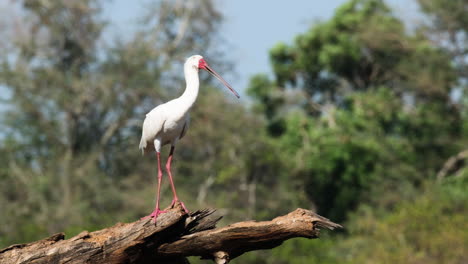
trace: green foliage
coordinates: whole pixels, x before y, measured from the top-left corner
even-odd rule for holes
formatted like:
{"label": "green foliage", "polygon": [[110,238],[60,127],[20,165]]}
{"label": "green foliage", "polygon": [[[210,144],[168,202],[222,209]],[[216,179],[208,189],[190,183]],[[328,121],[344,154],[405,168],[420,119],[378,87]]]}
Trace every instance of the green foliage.
{"label": "green foliage", "polygon": [[440,186],[427,187],[417,199],[409,201],[404,201],[398,204],[393,213],[386,214],[383,218],[376,216],[369,208],[365,208],[361,211],[357,212],[350,224],[352,240],[345,242],[345,245],[349,243],[353,245],[350,252],[354,263],[374,263],[382,259],[387,263],[399,262],[404,263],[459,263],[463,262],[465,246],[468,241],[467,225],[465,219],[468,197],[463,189],[467,186],[466,178],[452,182],[447,182]]}
{"label": "green foliage", "polygon": [[302,89],[317,102],[330,102],[338,103],[348,91],[372,89],[383,85],[398,91],[413,91],[419,99],[428,96],[446,98],[447,91],[456,80],[448,58],[444,52],[431,45],[428,39],[417,35],[409,35],[403,24],[381,0],[356,0],[350,1],[339,8],[331,20],[314,25],[309,31],[296,37],[294,45],[290,46],[279,44],[270,50],[270,57],[277,84],[281,86],[289,85]]}
{"label": "green foliage", "polygon": [[[412,25],[411,31],[382,0],[350,0],[342,5],[331,19],[313,25],[289,44],[278,43],[269,52],[274,79],[264,74],[253,75],[246,93],[253,98],[252,108],[246,108],[211,85],[203,85],[198,101],[192,110],[192,120],[189,131],[176,147],[174,173],[179,196],[189,208],[216,207],[224,214],[226,223],[248,219],[268,219],[299,207],[311,208],[346,227],[342,233],[325,233],[320,240],[294,239],[271,251],[261,251],[240,256],[240,263],[462,263],[468,242],[466,221],[468,168],[464,159],[453,164],[445,178],[436,181],[435,176],[450,158],[465,150],[468,145],[468,111],[466,61],[466,30],[465,1],[418,0],[427,18],[424,25]],[[93,230],[122,221],[132,221],[148,213],[153,206],[156,172],[154,155],[142,156],[137,148],[143,115],[158,104],[179,95],[184,84],[180,70],[184,58],[198,50],[214,66],[225,60],[217,46],[217,29],[223,17],[211,0],[191,2],[155,1],[148,5],[134,34],[102,44],[109,25],[100,16],[106,2],[96,0],[76,1],[21,1],[17,32],[2,29],[3,42],[0,46],[0,88],[9,94],[2,103],[0,158],[4,162],[0,172],[0,246],[29,241],[65,230],[68,237],[85,229]],[[163,181],[162,204],[169,204],[171,196],[167,183]],[[202,72],[203,84],[213,80]]]}
{"label": "green foliage", "polygon": [[[133,220],[147,213],[153,205],[154,189],[155,170],[153,157],[142,157],[137,148],[141,125],[145,113],[158,104],[178,94],[184,85],[180,71],[184,58],[196,50],[202,52],[213,65],[219,62],[212,57],[218,51],[209,47],[218,38],[214,29],[222,17],[209,0],[200,1],[196,4],[179,4],[168,1],[155,1],[148,5],[138,32],[124,40],[117,39],[109,45],[102,45],[101,33],[108,29],[101,17],[101,2],[92,0],[82,1],[48,1],[36,0],[21,2],[24,16],[19,19],[18,24],[25,36],[4,30],[5,40],[11,40],[1,53],[0,82],[3,89],[11,93],[2,121],[2,145],[1,154],[5,161],[1,187],[0,205],[5,213],[0,230],[3,245],[38,239],[54,232],[68,231],[72,234],[85,228],[94,229],[120,221]],[[223,139],[215,130],[205,130],[200,126],[193,126],[190,132],[214,140],[193,142],[181,146],[176,158],[191,151],[203,169],[192,171],[181,165],[186,177],[198,185],[209,172],[217,179],[232,180],[234,173],[247,180],[249,174],[242,160],[238,161],[229,153],[221,154]],[[239,105],[232,105],[233,111],[218,117],[217,123],[209,124],[224,127],[229,123],[236,129],[248,118]],[[222,113],[227,102],[220,93],[210,93],[210,99],[220,103],[208,109],[197,109],[211,118],[213,113]],[[208,157],[212,162],[218,153],[223,160],[215,168],[222,168],[221,164],[237,161],[220,173],[212,171]],[[181,32],[179,25],[189,19],[191,23]],[[187,193],[198,190],[187,185]],[[206,154],[205,148],[217,150]],[[254,149],[262,143],[249,145]],[[240,138],[231,140],[237,145]],[[173,62],[177,70],[171,68]],[[198,203],[187,202],[193,206]]]}
{"label": "green foliage", "polygon": [[464,253],[468,242],[468,236],[466,219],[468,196],[465,190],[467,185],[466,178],[451,180],[440,185],[428,181],[423,189],[415,199],[408,200],[404,199],[399,201],[393,210],[382,212],[366,205],[354,212],[345,226],[348,234],[332,238],[323,233],[321,241],[301,239],[290,240],[263,257],[264,263],[324,263],[328,264],[345,263],[462,263],[466,257]]}
{"label": "green foliage", "polygon": [[[295,188],[303,188],[308,197],[317,205],[319,212],[334,219],[343,219],[347,211],[364,201],[374,201],[368,193],[375,186],[383,186],[394,185],[394,181],[401,181],[399,186],[404,186],[419,179],[419,173],[413,164],[417,158],[410,140],[400,136],[401,131],[405,126],[409,118],[408,114],[396,111],[401,107],[401,103],[394,93],[387,89],[381,89],[376,92],[366,92],[356,93],[346,100],[347,109],[339,109],[329,113],[319,119],[312,119],[300,114],[293,115],[288,118],[287,130],[280,139],[280,148],[286,150],[285,154],[290,160],[289,177],[296,177],[299,185]],[[385,203],[381,199],[379,203]],[[383,111],[383,107],[388,108]]]}
{"label": "green foliage", "polygon": [[457,76],[447,52],[431,44],[430,39],[417,33],[408,33],[403,24],[383,2],[378,0],[353,0],[338,9],[331,20],[313,25],[309,31],[298,36],[292,45],[278,44],[269,51],[275,78],[275,82],[261,75],[253,77],[248,91],[257,102],[256,109],[262,110],[270,125],[281,124],[281,129],[269,129],[270,135],[276,138],[283,155],[282,160],[289,160],[284,164],[288,169],[283,177],[295,177],[298,186],[317,207],[318,211],[334,219],[343,220],[348,211],[365,202],[383,206],[392,206],[398,199],[381,200],[373,198],[375,194],[388,188],[395,188],[407,193],[423,179],[433,177],[446,159],[462,149],[464,140],[461,112],[450,103],[450,92],[456,88]]}

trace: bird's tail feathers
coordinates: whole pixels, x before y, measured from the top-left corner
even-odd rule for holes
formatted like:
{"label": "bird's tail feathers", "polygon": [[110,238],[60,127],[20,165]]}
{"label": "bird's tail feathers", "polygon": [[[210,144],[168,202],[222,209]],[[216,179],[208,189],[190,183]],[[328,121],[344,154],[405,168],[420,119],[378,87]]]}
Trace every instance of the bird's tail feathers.
{"label": "bird's tail feathers", "polygon": [[141,142],[140,140],[139,148],[142,152],[142,155],[146,154],[145,153],[145,149],[147,146],[147,142],[142,136]]}

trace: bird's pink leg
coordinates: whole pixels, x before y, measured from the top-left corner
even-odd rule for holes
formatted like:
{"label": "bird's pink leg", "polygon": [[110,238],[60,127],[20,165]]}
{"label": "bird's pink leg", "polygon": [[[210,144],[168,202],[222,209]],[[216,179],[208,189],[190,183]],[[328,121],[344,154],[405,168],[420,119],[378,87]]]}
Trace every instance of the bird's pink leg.
{"label": "bird's pink leg", "polygon": [[162,178],[163,175],[161,167],[160,156],[160,152],[157,152],[158,168],[158,177],[157,192],[156,205],[155,209],[151,214],[147,216],[142,218],[143,219],[152,218],[152,220],[155,224],[158,216],[159,215],[166,212],[167,211],[161,210],[160,209],[159,203],[160,201],[160,193]]}
{"label": "bird's pink leg", "polygon": [[179,200],[177,195],[175,187],[173,182],[171,170],[171,165],[174,151],[175,147],[173,146],[171,146],[171,148],[169,156],[166,164],[166,168],[168,173],[169,178],[173,194],[173,200],[171,204],[171,208],[172,207],[178,202],[180,203],[186,213],[188,214],[189,212],[185,206],[184,203]]}

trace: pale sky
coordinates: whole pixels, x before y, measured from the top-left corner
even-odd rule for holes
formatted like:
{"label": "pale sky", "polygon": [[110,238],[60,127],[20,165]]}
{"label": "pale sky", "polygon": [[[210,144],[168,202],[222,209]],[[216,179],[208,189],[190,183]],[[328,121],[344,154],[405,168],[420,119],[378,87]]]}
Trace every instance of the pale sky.
{"label": "pale sky", "polygon": [[[237,78],[231,77],[228,81],[242,94],[248,83],[249,77],[257,73],[271,73],[268,60],[268,51],[278,42],[292,43],[295,36],[306,31],[315,21],[328,19],[332,16],[335,9],[347,0],[290,0],[286,1],[274,0],[216,0],[225,17],[224,24],[221,30],[222,36],[227,42],[232,53],[228,57],[234,60]],[[105,5],[104,11],[105,15],[112,23],[112,32],[124,33],[132,30],[132,26],[136,23],[137,15],[141,13],[143,4],[148,1],[142,0],[129,1],[125,0],[114,0]],[[416,18],[417,8],[413,0],[388,0],[387,3],[395,9],[400,17],[409,22]]]}

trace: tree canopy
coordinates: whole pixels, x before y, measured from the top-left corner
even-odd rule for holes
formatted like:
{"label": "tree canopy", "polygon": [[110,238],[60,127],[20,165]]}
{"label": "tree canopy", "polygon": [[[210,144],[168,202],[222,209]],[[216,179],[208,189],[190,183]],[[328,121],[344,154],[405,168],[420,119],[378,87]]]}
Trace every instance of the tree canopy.
{"label": "tree canopy", "polygon": [[257,109],[263,112],[269,123],[269,131],[284,151],[283,160],[289,159],[291,168],[308,197],[318,206],[318,211],[343,220],[347,211],[364,201],[372,202],[376,190],[380,192],[384,188],[406,188],[420,183],[423,179],[432,178],[448,157],[461,150],[466,142],[463,130],[461,114],[450,94],[457,86],[459,79],[450,54],[443,48],[433,44],[430,38],[417,30],[413,32],[407,29],[404,24],[383,1],[373,0],[348,1],[339,8],[330,20],[313,25],[310,30],[296,37],[292,45],[279,43],[269,51],[274,75],[274,81],[262,75],[253,77],[248,91],[257,101]]}

